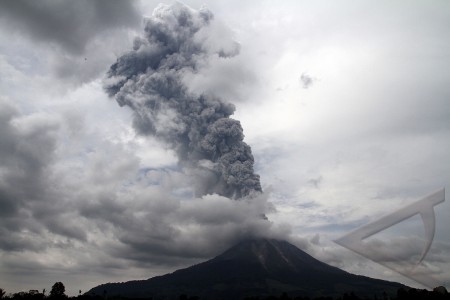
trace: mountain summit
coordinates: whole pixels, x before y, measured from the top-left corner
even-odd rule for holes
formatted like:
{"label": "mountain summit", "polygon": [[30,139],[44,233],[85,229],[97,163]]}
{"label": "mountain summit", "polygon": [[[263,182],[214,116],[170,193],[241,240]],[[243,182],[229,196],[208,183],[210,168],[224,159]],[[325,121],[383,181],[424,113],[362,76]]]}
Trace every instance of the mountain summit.
{"label": "mountain summit", "polygon": [[339,296],[347,292],[353,292],[358,295],[372,297],[376,295],[380,296],[384,291],[388,294],[395,294],[398,289],[405,286],[401,284],[352,274],[319,261],[288,242],[271,239],[254,239],[241,242],[213,259],[185,269],[178,270],[170,274],[156,277],[145,280],[103,284],[92,289],[87,293],[100,295],[106,292],[109,296],[118,295],[129,297],[146,297],[176,299],[181,295],[198,296],[202,299],[242,299],[246,297],[255,296],[265,297],[271,295],[278,296],[284,292],[292,296]]}

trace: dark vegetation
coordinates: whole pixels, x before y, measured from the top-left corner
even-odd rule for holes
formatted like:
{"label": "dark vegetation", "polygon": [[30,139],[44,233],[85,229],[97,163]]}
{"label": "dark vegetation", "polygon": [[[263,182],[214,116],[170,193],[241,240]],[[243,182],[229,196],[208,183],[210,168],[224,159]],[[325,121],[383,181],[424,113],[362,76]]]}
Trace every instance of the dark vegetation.
{"label": "dark vegetation", "polygon": [[[65,288],[62,282],[56,282],[47,296],[45,289],[40,292],[32,289],[28,292],[21,292],[7,295],[5,290],[0,288],[0,300],[7,300],[80,300],[160,300],[164,299],[185,300],[200,300],[209,299],[206,297],[190,296],[183,294],[175,298],[171,297],[159,297],[155,298],[149,297],[133,298],[117,296],[109,296],[105,290],[102,295],[95,295],[81,294],[81,289],[78,296],[72,297],[68,297],[65,293]],[[236,300],[240,299],[245,300],[355,300],[376,299],[385,300],[389,299],[394,300],[450,300],[450,295],[444,287],[439,287],[431,291],[411,288],[409,289],[400,288],[397,292],[397,296],[389,297],[385,292],[381,298],[376,296],[372,297],[360,297],[353,292],[345,293],[343,295],[335,297],[317,297],[313,298],[305,297],[291,297],[287,293],[283,293],[277,297],[277,296],[260,297],[256,296],[252,297],[232,298],[232,300]],[[223,300],[231,300],[224,297]]]}

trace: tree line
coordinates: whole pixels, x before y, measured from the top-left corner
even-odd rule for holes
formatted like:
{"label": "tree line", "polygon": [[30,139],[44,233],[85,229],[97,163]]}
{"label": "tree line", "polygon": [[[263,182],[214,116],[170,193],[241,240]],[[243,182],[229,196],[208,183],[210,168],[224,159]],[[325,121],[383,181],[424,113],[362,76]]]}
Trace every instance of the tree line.
{"label": "tree line", "polygon": [[6,291],[2,288],[0,288],[0,299],[3,300],[3,299],[26,300],[30,299],[37,300],[47,299],[50,300],[60,300],[69,298],[65,293],[65,285],[61,282],[56,282],[52,287],[48,295],[46,293],[46,289],[43,289],[42,292],[35,290],[30,290],[27,292],[21,292],[10,294],[6,294]]}
{"label": "tree line", "polygon": [[[368,299],[383,300],[450,300],[450,295],[445,288],[441,286],[436,288],[432,291],[411,288],[407,289],[402,288],[397,291],[396,297],[389,296],[385,293],[380,299],[375,296],[372,298],[360,298],[354,292],[345,293],[341,296],[335,298],[331,297],[318,297],[314,298],[304,297],[290,297],[287,293],[283,293],[279,296],[257,297],[247,297],[242,300],[364,300]],[[132,300],[134,299],[120,296],[108,296],[106,289],[102,295],[92,295],[82,294],[80,289],[78,296],[70,297],[65,294],[65,285],[61,282],[55,282],[47,296],[45,288],[40,292],[37,290],[31,290],[28,292],[20,292],[12,294],[6,294],[5,290],[0,287],[0,300],[67,300],[71,299],[82,300]],[[196,296],[188,296],[183,294],[178,297],[178,300],[203,300]],[[139,298],[139,300],[160,300],[150,297],[146,298]]]}

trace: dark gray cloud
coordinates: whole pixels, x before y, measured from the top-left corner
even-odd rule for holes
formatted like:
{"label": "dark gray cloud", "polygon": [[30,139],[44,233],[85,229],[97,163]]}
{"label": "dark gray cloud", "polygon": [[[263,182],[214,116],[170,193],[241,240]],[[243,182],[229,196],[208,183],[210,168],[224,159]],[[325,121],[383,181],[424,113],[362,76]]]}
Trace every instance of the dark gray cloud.
{"label": "dark gray cloud", "polygon": [[141,20],[133,1],[83,0],[78,1],[50,0],[45,0],[37,2],[30,0],[20,0],[16,1],[0,1],[0,15],[2,21],[2,25],[25,34],[37,42],[47,42],[55,44],[61,47],[67,52],[78,55],[84,52],[86,45],[101,32],[120,27],[135,27],[139,25]]}
{"label": "dark gray cloud", "polygon": [[6,251],[42,251],[53,245],[40,238],[49,234],[54,234],[78,240],[85,240],[87,236],[71,211],[70,197],[65,195],[61,183],[54,176],[54,168],[58,163],[59,133],[62,127],[60,120],[44,113],[25,115],[3,98],[0,102],[0,137],[2,141],[0,148],[0,224],[3,229],[0,236],[0,248]]}
{"label": "dark gray cloud", "polygon": [[[18,274],[31,274],[38,269],[52,280],[56,270],[68,274],[100,274],[121,279],[130,268],[147,268],[165,270],[198,262],[203,259],[210,258],[242,238],[250,236],[289,236],[289,228],[278,228],[260,216],[273,210],[265,195],[259,194],[255,197],[234,201],[218,195],[210,195],[199,198],[192,198],[192,194],[176,192],[191,189],[192,173],[187,173],[174,166],[167,168],[141,168],[140,161],[131,150],[97,136],[89,136],[97,131],[87,132],[73,110],[71,118],[60,118],[55,114],[22,111],[10,104],[10,100],[4,99],[0,108],[1,139],[0,189],[1,193],[0,248],[5,261],[0,264],[2,275],[7,274],[7,283],[17,278]],[[144,272],[144,279],[156,273]],[[137,278],[131,272],[127,278]],[[53,257],[71,257],[60,260]]]}
{"label": "dark gray cloud", "polygon": [[2,228],[0,248],[8,251],[15,250],[32,249],[36,250],[42,248],[42,244],[37,243],[34,239],[21,235],[22,230],[29,230],[38,233],[45,227],[33,220],[32,215],[32,208],[44,204],[49,188],[46,178],[48,174],[47,166],[52,162],[55,145],[55,133],[58,129],[57,123],[42,116],[26,117],[21,117],[19,111],[3,99],[0,99],[0,122],[1,126],[0,135],[2,142],[0,148],[0,212],[1,216],[0,223]]}
{"label": "dark gray cloud", "polygon": [[[104,249],[113,256],[129,260],[133,263],[152,265],[176,265],[197,259],[211,257],[240,239],[251,236],[288,236],[289,228],[279,229],[274,228],[272,223],[260,217],[273,209],[264,196],[240,201],[232,201],[228,198],[215,195],[211,195],[200,198],[182,200],[170,194],[174,187],[169,185],[166,192],[160,188],[167,184],[161,181],[158,187],[134,187],[127,191],[127,195],[112,195],[108,198],[92,198],[79,205],[80,216],[87,219],[105,234],[114,236],[119,241],[111,243]],[[190,178],[186,178],[184,183],[177,181],[176,186],[187,184]]]}
{"label": "dark gray cloud", "polygon": [[51,160],[53,151],[55,146],[55,138],[54,133],[57,128],[57,124],[39,117],[35,118],[29,118],[17,119],[18,111],[12,106],[0,99],[0,119],[1,129],[0,134],[2,142],[0,148],[0,164],[1,168],[0,179],[0,202],[1,207],[0,211],[4,218],[14,215],[24,203],[22,201],[35,199],[39,200],[45,192],[45,185],[42,179],[45,177],[46,167]]}
{"label": "dark gray cloud", "polygon": [[300,77],[300,81],[303,88],[306,89],[310,88],[315,82],[316,80],[316,78],[312,77],[308,74],[306,73],[302,73]]}
{"label": "dark gray cloud", "polygon": [[316,177],[318,178],[312,178],[307,181],[307,183],[311,185],[316,188],[320,188],[320,185],[323,180],[323,177],[321,176]]}
{"label": "dark gray cloud", "polygon": [[226,47],[222,44],[215,48],[205,40],[205,31],[209,31],[209,24],[214,21],[212,13],[205,9],[195,11],[178,3],[170,6],[162,5],[155,9],[153,16],[145,21],[145,35],[135,40],[133,50],[123,55],[111,66],[105,84],[105,89],[110,96],[114,96],[120,106],[129,106],[135,112],[134,126],[140,134],[156,136],[175,150],[183,166],[193,169],[196,175],[202,178],[196,188],[197,195],[215,193],[234,198],[240,198],[262,190],[258,177],[253,170],[254,160],[249,146],[243,142],[244,135],[239,121],[230,118],[236,108],[230,103],[226,102],[211,94],[194,94],[189,92],[183,81],[183,74],[195,72],[212,56],[219,57],[224,59],[236,55],[239,51],[238,45],[231,40]]}
{"label": "dark gray cloud", "polygon": [[67,89],[89,82],[103,74],[107,69],[124,50],[125,41],[131,40],[134,30],[138,30],[142,25],[142,17],[139,12],[138,1],[113,1],[97,0],[89,1],[83,0],[74,2],[61,0],[51,1],[46,0],[38,2],[26,0],[18,1],[0,1],[0,49],[5,53],[9,54],[8,60],[14,63],[14,66],[29,72],[34,72],[38,69],[48,72],[45,76],[51,75],[53,81],[51,85],[52,89]]}

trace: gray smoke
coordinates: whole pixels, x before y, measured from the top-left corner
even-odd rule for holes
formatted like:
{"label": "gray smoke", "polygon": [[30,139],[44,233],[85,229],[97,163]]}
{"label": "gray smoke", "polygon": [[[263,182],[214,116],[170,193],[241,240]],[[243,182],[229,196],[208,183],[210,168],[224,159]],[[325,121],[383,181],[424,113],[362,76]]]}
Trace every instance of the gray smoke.
{"label": "gray smoke", "polygon": [[214,47],[207,39],[207,31],[213,21],[213,14],[205,9],[193,10],[179,3],[172,5],[161,5],[156,8],[151,17],[145,20],[145,34],[134,41],[133,50],[121,56],[108,72],[104,87],[109,96],[114,96],[120,106],[129,106],[134,112],[133,125],[139,134],[155,136],[176,151],[181,165],[191,170],[202,179],[196,190],[197,196],[214,193],[235,199],[251,195],[262,191],[258,174],[254,174],[254,159],[249,146],[243,141],[244,135],[240,122],[230,118],[235,109],[233,104],[226,102],[210,93],[193,94],[183,82],[183,75],[196,72],[205,65],[211,56],[227,59],[239,53],[239,45],[234,42]]}

